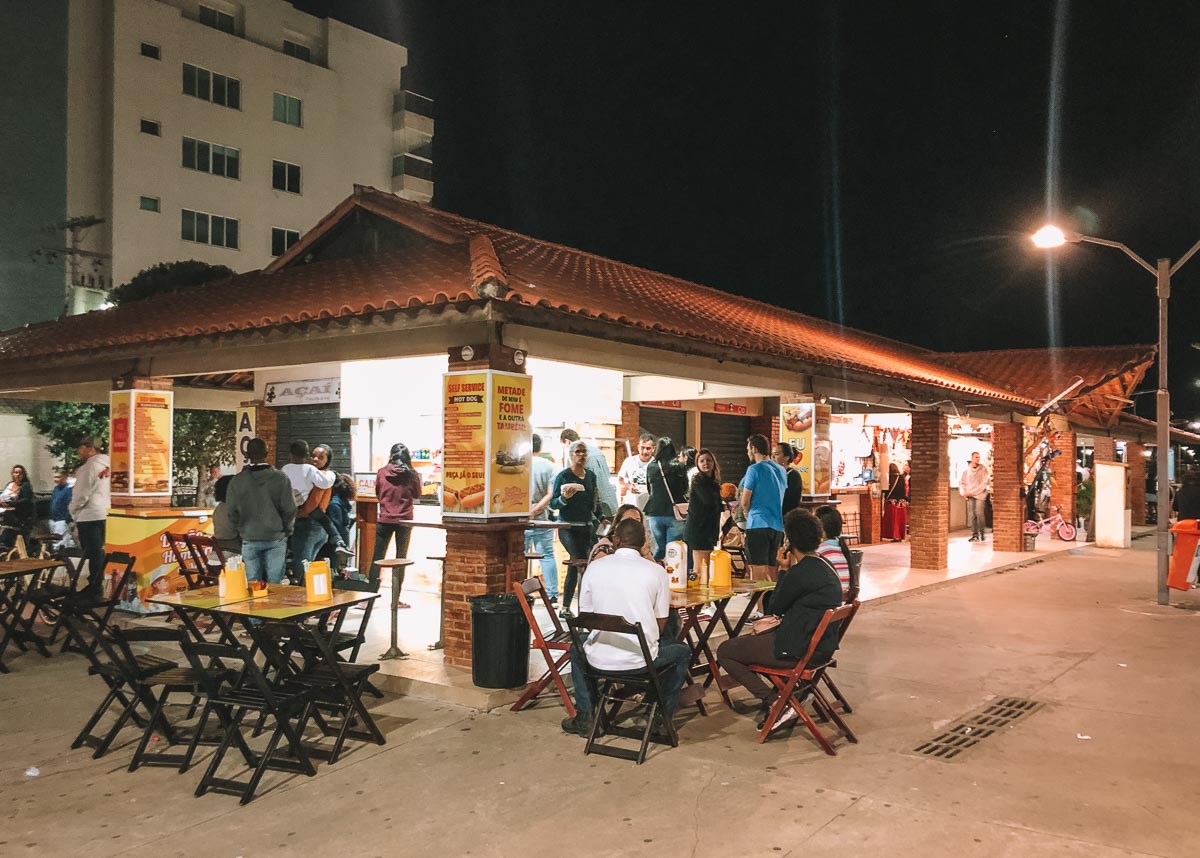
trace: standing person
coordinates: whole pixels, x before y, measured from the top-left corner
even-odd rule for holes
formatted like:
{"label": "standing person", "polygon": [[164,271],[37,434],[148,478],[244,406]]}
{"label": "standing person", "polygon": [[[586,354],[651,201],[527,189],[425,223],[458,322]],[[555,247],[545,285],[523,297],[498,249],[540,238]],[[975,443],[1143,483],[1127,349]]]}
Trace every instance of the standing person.
{"label": "standing person", "polygon": [[212,515],[214,541],[224,554],[241,554],[241,541],[231,516],[228,502],[228,488],[233,478],[232,474],[222,477],[215,482],[213,494],[215,503]]}
{"label": "standing person", "polygon": [[969,463],[960,476],[960,495],[966,499],[967,511],[967,524],[973,530],[969,542],[985,542],[984,505],[988,494],[989,478],[988,468],[981,463],[979,453],[975,452],[971,454]]}
{"label": "standing person", "polygon": [[710,552],[717,547],[720,539],[720,523],[723,506],[720,495],[720,476],[719,465],[713,453],[708,448],[701,448],[696,455],[697,472],[691,481],[688,497],[689,501],[688,515],[684,525],[683,538],[691,551],[693,569],[699,570],[701,564],[708,565]]}
{"label": "standing person", "polygon": [[625,457],[618,474],[618,483],[621,504],[633,504],[643,511],[648,497],[646,489],[646,469],[654,454],[655,440],[653,436],[647,433],[641,433],[638,440],[637,455]]}
{"label": "standing person", "polygon": [[267,445],[262,439],[254,438],[247,443],[246,455],[250,462],[229,483],[225,503],[231,521],[241,541],[241,552],[248,581],[266,581],[273,584],[282,582],[285,574],[288,539],[293,533],[296,516],[296,506],[291,482],[287,476],[267,463]]}
{"label": "standing person", "polygon": [[787,481],[782,503],[782,513],[785,517],[790,511],[799,507],[803,491],[802,475],[793,466],[795,451],[789,442],[778,442],[774,445],[772,459],[784,469]]}
{"label": "standing person", "polygon": [[[374,549],[368,578],[372,584],[377,585],[380,578],[379,560],[385,557],[390,543],[395,537],[395,557],[406,558],[411,536],[411,527],[400,523],[412,520],[414,504],[420,499],[422,490],[422,479],[412,466],[410,450],[404,443],[395,443],[390,450],[389,462],[376,473],[376,493],[379,503]],[[403,567],[393,569],[392,587],[396,589],[397,597],[403,584],[405,571]],[[410,608],[409,603],[397,602],[399,608]]]}
{"label": "standing person", "polygon": [[678,459],[676,449],[671,438],[664,436],[659,438],[653,460],[648,465],[646,471],[648,498],[643,511],[646,517],[648,528],[655,542],[655,560],[663,561],[668,543],[680,537],[684,522],[676,519],[673,506],[686,500],[688,487],[686,465]]}
{"label": "standing person", "polygon": [[[646,536],[642,523],[627,518],[617,524],[614,531],[615,552],[592,563],[580,589],[580,610],[620,616],[640,626],[655,668],[670,668],[660,673],[663,696],[661,703],[665,718],[670,719],[677,708],[679,695],[691,658],[690,647],[665,629],[669,615],[670,601],[669,580],[660,566],[639,555]],[[598,631],[591,633],[583,643],[588,662],[600,670],[644,670],[646,665],[636,637],[624,634]],[[562,721],[563,731],[583,736],[589,735],[593,719],[595,691],[586,675],[583,655],[572,645],[570,653],[575,694],[576,716]]]}
{"label": "standing person", "polygon": [[27,533],[36,516],[36,506],[32,484],[28,476],[26,467],[20,464],[13,466],[11,473],[11,481],[0,495],[0,507],[3,511],[3,524],[13,529],[4,533],[4,547],[11,547],[15,542],[15,533]]}
{"label": "standing person", "polygon": [[[540,435],[532,434],[531,476],[531,500],[530,519],[549,521],[549,508],[555,475],[554,464],[541,456],[542,442]],[[542,554],[540,562],[543,580],[551,604],[558,604],[558,584],[557,565],[554,553],[553,529],[547,528],[532,528],[525,531],[525,552]]]}
{"label": "standing person", "polygon": [[308,517],[314,522],[316,532],[313,536],[314,548],[310,549],[308,560],[311,560],[327,545],[338,558],[352,557],[354,553],[347,545],[348,535],[338,528],[328,512],[339,475],[329,467],[333,450],[327,445],[319,444],[313,447],[311,462],[323,475],[333,477],[335,483],[314,502],[311,495],[304,507],[309,507]]}
{"label": "standing person", "polygon": [[[587,469],[595,476],[598,495],[598,511],[600,518],[609,519],[614,515],[618,505],[617,496],[611,481],[611,471],[605,457],[598,444],[594,440],[588,443],[588,459],[586,465]],[[573,443],[580,440],[578,433],[570,429],[564,429],[560,435],[560,442],[565,443]]]}
{"label": "standing person", "polygon": [[[786,521],[787,543],[782,560],[790,566],[772,595],[771,612],[782,619],[774,630],[758,634],[745,634],[727,640],[718,647],[717,655],[720,666],[762,702],[757,726],[761,729],[778,694],[758,675],[749,670],[749,664],[791,669],[806,652],[813,634],[827,610],[842,605],[842,588],[832,568],[816,552],[824,534],[820,522],[807,510],[797,509],[788,514]],[[838,624],[830,624],[817,647],[810,664],[820,664],[829,660],[838,647]],[[795,711],[789,708],[781,715],[779,724],[797,717]]]}
{"label": "standing person", "polygon": [[[599,503],[596,475],[587,468],[588,448],[584,442],[577,440],[570,444],[568,452],[568,466],[556,475],[552,488],[550,506],[559,512],[560,521],[570,522],[572,526],[559,530],[559,539],[568,554],[569,561],[587,560],[595,537],[595,524]],[[563,586],[563,614],[569,613],[579,574],[578,567],[569,563]]]}
{"label": "standing person", "polygon": [[71,519],[70,506],[73,491],[66,471],[62,469],[57,469],[54,476],[54,485],[51,496],[49,518],[49,529],[58,538],[60,543],[65,540]]}
{"label": "standing person", "polygon": [[[347,474],[337,474],[331,493],[331,499],[326,511],[329,520],[338,534],[338,542],[344,547],[350,544],[350,528],[354,519],[354,506],[356,499],[356,490],[354,480]],[[344,552],[334,552],[336,562],[344,562],[347,556],[353,556],[353,552],[348,550]]]}
{"label": "standing person", "polygon": [[756,433],[747,439],[747,455],[751,464],[746,472],[742,485],[741,507],[746,512],[746,551],[752,580],[775,580],[777,556],[783,539],[783,524],[782,505],[788,479],[783,468],[770,458],[770,446],[765,436]]}
{"label": "standing person", "polygon": [[69,506],[70,517],[75,521],[78,538],[83,558],[88,562],[89,572],[86,594],[96,599],[102,598],[103,575],[105,559],[106,519],[111,502],[110,457],[99,451],[96,440],[89,436],[80,440],[76,453],[82,464],[76,469],[76,481]]}
{"label": "standing person", "polygon": [[906,539],[907,529],[907,511],[908,503],[907,478],[894,462],[889,464],[889,481],[884,500],[884,507],[881,528],[881,538],[899,541]]}
{"label": "standing person", "polygon": [[213,508],[218,502],[215,495],[215,488],[216,482],[222,478],[221,467],[216,464],[210,464],[207,469],[207,475],[200,487],[199,496],[199,506]]}
{"label": "standing person", "polygon": [[[305,440],[295,440],[289,448],[290,462],[281,469],[290,482],[297,511],[294,527],[291,534],[291,577],[293,581],[304,582],[303,562],[309,559],[310,544],[315,553],[317,535],[324,537],[316,521],[310,517],[311,508],[305,509],[314,489],[326,492],[325,499],[327,504],[327,492],[332,486],[335,477],[332,472],[322,472],[312,464],[309,446]],[[322,495],[318,494],[315,499],[318,504]]]}
{"label": "standing person", "polygon": [[697,471],[697,448],[689,446],[684,446],[679,452],[678,459],[684,466],[686,470],[686,474],[689,484],[691,480],[695,475]]}

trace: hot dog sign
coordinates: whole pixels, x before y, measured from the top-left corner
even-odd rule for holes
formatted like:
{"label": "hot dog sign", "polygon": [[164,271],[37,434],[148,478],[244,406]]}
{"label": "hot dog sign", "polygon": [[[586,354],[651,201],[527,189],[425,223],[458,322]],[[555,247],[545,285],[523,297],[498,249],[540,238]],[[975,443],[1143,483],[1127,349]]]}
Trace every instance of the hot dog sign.
{"label": "hot dog sign", "polygon": [[805,496],[824,496],[830,494],[832,482],[832,448],[830,436],[831,409],[828,405],[814,402],[811,397],[795,396],[783,396],[780,402],[780,440],[791,445],[797,451],[792,466],[801,474]]}
{"label": "hot dog sign", "polygon": [[442,506],[444,516],[474,518],[528,516],[530,506],[531,404],[531,379],[528,375],[491,370],[450,372],[444,375],[444,462]]}

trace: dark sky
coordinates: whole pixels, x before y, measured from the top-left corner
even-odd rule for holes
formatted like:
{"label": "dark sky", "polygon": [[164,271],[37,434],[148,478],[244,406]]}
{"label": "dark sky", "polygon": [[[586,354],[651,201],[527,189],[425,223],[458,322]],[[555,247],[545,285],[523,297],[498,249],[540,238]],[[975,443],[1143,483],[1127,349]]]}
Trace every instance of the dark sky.
{"label": "dark sky", "polygon": [[[685,3],[565,4],[558,2],[306,2],[296,5],[334,15],[408,45],[407,87],[435,98],[435,205],[444,209],[826,318],[936,349],[959,350],[1049,345],[1055,336],[1048,308],[1048,262],[1024,237],[1046,219],[1049,137],[1057,142],[1056,209],[1081,232],[1124,241],[1147,259],[1180,256],[1200,234],[1200,2],[1117,0],[1086,4],[1023,0],[1001,3],[925,2]],[[1082,244],[1060,251],[1054,274],[1060,344],[1154,343],[1157,336],[1154,280],[1116,250]],[[1175,278],[1170,331],[1175,415],[1200,414],[1200,353],[1187,346],[1200,338],[1200,264],[1197,258]],[[1057,133],[1052,136],[1051,84],[1056,8],[1063,16]],[[1139,411],[1150,416],[1153,397],[1145,396]]]}

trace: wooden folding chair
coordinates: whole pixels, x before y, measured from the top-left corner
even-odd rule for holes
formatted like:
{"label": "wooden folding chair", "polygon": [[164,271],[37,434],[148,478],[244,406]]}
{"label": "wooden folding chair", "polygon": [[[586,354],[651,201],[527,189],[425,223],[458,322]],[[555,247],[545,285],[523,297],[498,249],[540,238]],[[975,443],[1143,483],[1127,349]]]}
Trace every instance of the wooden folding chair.
{"label": "wooden folding chair", "polygon": [[[522,609],[533,636],[531,648],[541,652],[546,662],[547,669],[538,680],[530,684],[512,707],[511,711],[519,711],[534,700],[550,682],[554,682],[569,717],[575,718],[576,710],[562,678],[561,671],[568,661],[571,643],[569,630],[564,629],[550,602],[541,576],[533,576],[522,582],[513,582],[512,589]],[[548,637],[543,633],[533,612],[532,598],[540,598],[552,621],[553,631]]]}
{"label": "wooden folding chair", "polygon": [[210,584],[201,582],[208,576],[201,565],[197,563],[187,543],[184,535],[167,531],[164,535],[174,561],[178,566],[179,571],[186,581],[188,590],[193,590]]}
{"label": "wooden folding chair", "polygon": [[193,568],[197,570],[196,574],[201,586],[211,586],[219,583],[219,576],[224,570],[226,562],[225,554],[212,536],[199,533],[188,533],[183,537],[193,562]]}
{"label": "wooden folding chair", "polygon": [[[845,713],[852,713],[852,708],[828,672],[837,666],[837,660],[835,656],[828,663],[825,669],[821,673],[821,680],[840,705]],[[857,612],[860,603],[856,600],[849,604],[853,609],[840,624],[838,628],[838,645],[840,650],[841,642]],[[852,578],[852,588],[855,588],[855,583]]]}
{"label": "wooden folding chair", "polygon": [[860,603],[856,602],[826,611],[812,636],[806,654],[792,668],[778,668],[752,664],[747,666],[750,670],[765,677],[776,687],[778,694],[759,733],[757,741],[761,745],[777,727],[782,726],[779,722],[784,710],[790,707],[803,722],[822,749],[829,755],[836,755],[836,751],[803,706],[804,699],[810,695],[817,714],[834,723],[850,743],[857,743],[858,739],[820,691],[819,682],[829,662],[811,663],[816,650],[830,623],[843,621],[855,613]]}
{"label": "wooden folding chair", "polygon": [[[93,621],[102,632],[108,629],[112,613],[123,597],[131,580],[135,579],[134,567],[135,559],[132,555],[122,552],[111,552],[105,555],[105,562],[102,574],[106,579],[111,576],[115,583],[109,595],[97,598],[85,590],[77,590],[66,597],[63,604],[65,610],[80,617]],[[91,645],[93,653],[97,644],[95,640]],[[64,650],[70,649],[68,645],[64,643]],[[76,644],[83,645],[77,638]]]}
{"label": "wooden folding chair", "polygon": [[[668,664],[656,669],[640,624],[630,622],[619,616],[588,612],[583,612],[576,616],[568,615],[567,622],[573,643],[581,654],[587,677],[572,677],[575,683],[596,679],[598,686],[594,719],[584,750],[585,754],[595,753],[644,763],[650,742],[678,747],[678,736],[672,721],[662,706],[663,695],[661,674],[672,669]],[[625,671],[611,671],[597,668],[588,661],[583,642],[590,631],[604,631],[624,634],[637,638],[645,664],[644,668]],[[645,730],[616,725],[615,720],[622,706],[631,703],[647,707]],[[639,750],[597,744],[596,740],[605,734],[640,740]],[[631,698],[637,695],[641,696],[640,704]],[[662,732],[656,734],[655,727],[662,727]]]}

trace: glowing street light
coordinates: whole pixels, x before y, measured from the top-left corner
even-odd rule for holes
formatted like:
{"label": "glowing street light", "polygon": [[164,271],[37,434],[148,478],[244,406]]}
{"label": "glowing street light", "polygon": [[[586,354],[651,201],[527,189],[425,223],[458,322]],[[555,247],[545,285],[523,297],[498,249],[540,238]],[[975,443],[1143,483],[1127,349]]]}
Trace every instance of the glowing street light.
{"label": "glowing street light", "polygon": [[1200,240],[1173,264],[1169,259],[1159,258],[1156,267],[1143,259],[1123,243],[1064,231],[1056,226],[1047,224],[1034,234],[1032,240],[1036,247],[1043,249],[1055,249],[1066,243],[1091,243],[1115,248],[1120,250],[1156,278],[1159,309],[1157,416],[1156,422],[1157,466],[1157,584],[1159,604],[1169,605],[1167,581],[1170,560],[1169,551],[1169,530],[1170,488],[1168,462],[1170,454],[1170,409],[1168,383],[1168,302],[1170,295],[1171,277],[1200,250]]}

